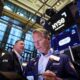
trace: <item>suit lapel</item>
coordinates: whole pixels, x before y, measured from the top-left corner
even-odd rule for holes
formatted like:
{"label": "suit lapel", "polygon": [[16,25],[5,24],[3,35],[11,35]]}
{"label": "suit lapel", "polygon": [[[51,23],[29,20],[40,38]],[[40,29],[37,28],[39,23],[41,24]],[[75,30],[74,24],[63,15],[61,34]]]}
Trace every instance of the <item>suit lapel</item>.
{"label": "suit lapel", "polygon": [[39,57],[36,58],[36,63],[33,65],[37,66],[35,68],[35,70],[38,75],[38,67]]}
{"label": "suit lapel", "polygon": [[20,63],[17,56],[16,56],[15,52],[12,52],[12,55],[14,67],[15,71],[19,72],[18,73],[22,74],[22,71]]}
{"label": "suit lapel", "polygon": [[48,62],[45,70],[50,70],[50,66],[52,63],[52,61],[50,59]]}

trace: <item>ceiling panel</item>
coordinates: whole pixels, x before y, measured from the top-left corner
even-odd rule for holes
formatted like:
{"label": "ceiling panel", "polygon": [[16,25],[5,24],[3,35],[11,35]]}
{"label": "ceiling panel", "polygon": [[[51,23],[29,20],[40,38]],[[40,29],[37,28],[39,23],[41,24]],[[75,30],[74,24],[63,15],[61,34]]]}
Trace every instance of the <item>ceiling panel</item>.
{"label": "ceiling panel", "polygon": [[44,4],[42,3],[38,0],[18,0],[19,2],[29,7],[30,8],[31,8],[36,11],[40,9],[39,8]]}
{"label": "ceiling panel", "polygon": [[47,8],[48,10],[50,7],[46,5],[45,5],[38,11],[43,14],[44,14]]}
{"label": "ceiling panel", "polygon": [[68,4],[72,2],[73,1],[75,0],[60,0],[55,4],[57,5],[53,5],[53,9],[56,9],[54,10],[59,11],[63,8]]}
{"label": "ceiling panel", "polygon": [[52,6],[56,4],[59,0],[48,0],[46,4],[50,6]]}
{"label": "ceiling panel", "polygon": [[18,4],[22,7],[23,5],[23,9],[24,8],[31,12],[35,14],[37,11],[37,14],[42,14],[40,15],[44,14],[45,10],[49,8],[53,8],[54,10],[59,11],[66,5],[73,1],[76,1],[74,0],[9,0],[9,1],[13,2],[17,3],[15,2],[20,3]]}

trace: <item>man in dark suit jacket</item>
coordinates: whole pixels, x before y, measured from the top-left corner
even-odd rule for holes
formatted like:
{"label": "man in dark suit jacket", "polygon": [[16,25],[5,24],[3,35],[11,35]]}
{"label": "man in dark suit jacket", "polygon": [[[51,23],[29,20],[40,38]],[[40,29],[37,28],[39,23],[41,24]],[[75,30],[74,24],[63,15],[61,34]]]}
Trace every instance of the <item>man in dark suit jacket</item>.
{"label": "man in dark suit jacket", "polygon": [[[26,70],[27,74],[26,72],[27,75],[32,75],[34,76],[34,80],[43,80],[45,77],[45,80],[77,80],[77,75],[72,63],[71,62],[68,56],[64,55],[65,54],[58,55],[54,55],[51,49],[50,48],[50,42],[49,33],[44,29],[36,29],[35,31],[34,29],[33,35],[33,39],[36,49],[40,52],[40,56],[34,60],[30,62],[27,66],[27,72]],[[32,70],[32,72],[29,71]],[[34,74],[31,74],[32,73]]]}
{"label": "man in dark suit jacket", "polygon": [[21,60],[21,54],[24,49],[24,42],[21,40],[17,40],[19,41],[16,41],[14,46],[13,47],[12,51],[10,53],[6,52],[3,51],[0,56],[0,71],[6,71],[11,72],[15,72],[22,76],[23,76],[22,67],[20,61],[21,63],[20,58]]}

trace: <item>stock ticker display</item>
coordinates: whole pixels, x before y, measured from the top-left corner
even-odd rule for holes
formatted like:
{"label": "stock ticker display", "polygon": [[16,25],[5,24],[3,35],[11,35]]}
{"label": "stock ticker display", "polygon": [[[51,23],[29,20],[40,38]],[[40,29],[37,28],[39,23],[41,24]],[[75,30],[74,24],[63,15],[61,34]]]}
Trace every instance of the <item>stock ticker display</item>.
{"label": "stock ticker display", "polygon": [[51,45],[54,49],[55,50],[63,50],[67,48],[69,47],[67,46],[75,46],[80,44],[79,34],[77,25],[75,25],[71,27],[62,32],[57,35],[53,35],[51,41]]}

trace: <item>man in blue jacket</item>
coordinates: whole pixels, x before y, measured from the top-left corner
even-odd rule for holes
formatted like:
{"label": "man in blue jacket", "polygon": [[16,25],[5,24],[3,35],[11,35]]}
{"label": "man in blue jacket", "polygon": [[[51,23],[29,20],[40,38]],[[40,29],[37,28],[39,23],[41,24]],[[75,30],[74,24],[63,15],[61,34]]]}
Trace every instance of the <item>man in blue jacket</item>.
{"label": "man in blue jacket", "polygon": [[[27,71],[26,71],[28,75],[29,70],[30,70],[32,69],[31,73],[32,71],[34,78],[34,80],[45,80],[43,79],[48,80],[77,80],[77,75],[75,69],[68,56],[64,54],[54,55],[52,51],[50,49],[50,37],[48,32],[44,29],[39,28],[39,29],[34,30],[33,33],[33,39],[35,47],[40,53],[40,56],[39,56],[34,60],[29,63],[27,67]],[[31,66],[31,69],[30,68]]]}

